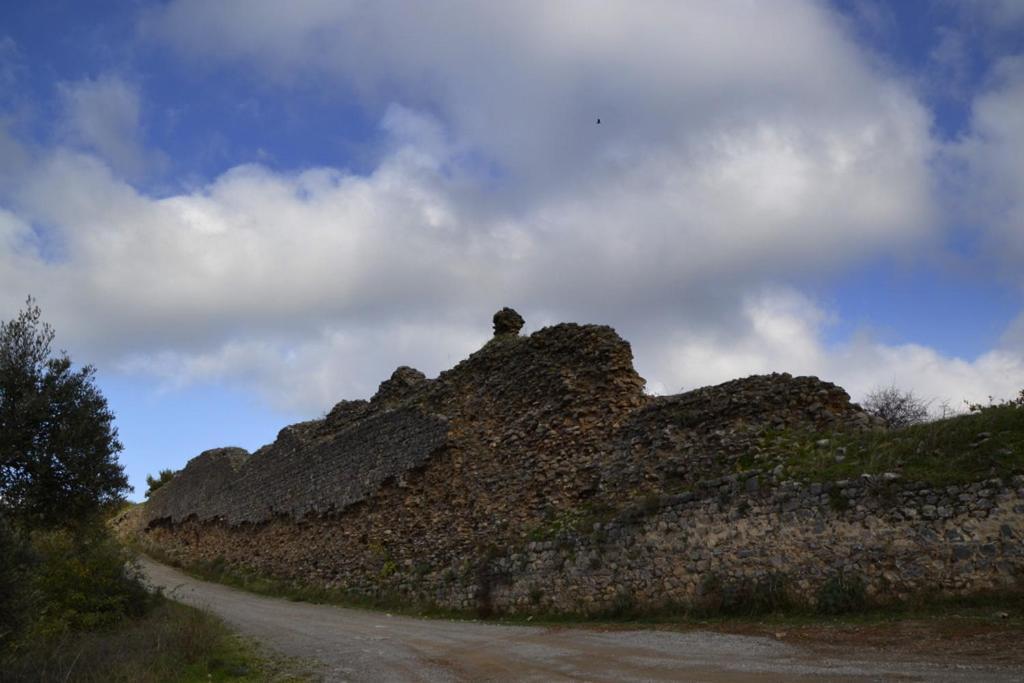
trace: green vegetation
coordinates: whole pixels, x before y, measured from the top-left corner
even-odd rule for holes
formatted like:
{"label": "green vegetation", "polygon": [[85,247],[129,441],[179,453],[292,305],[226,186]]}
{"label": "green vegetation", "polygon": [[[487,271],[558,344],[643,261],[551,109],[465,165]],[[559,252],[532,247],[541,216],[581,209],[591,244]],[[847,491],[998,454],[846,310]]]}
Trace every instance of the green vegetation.
{"label": "green vegetation", "polygon": [[124,619],[142,616],[152,607],[156,598],[139,581],[130,555],[99,523],[74,529],[36,530],[28,535],[27,557],[21,566],[20,593],[31,618],[25,624],[23,638],[30,640],[56,640],[71,632],[112,627]]}
{"label": "green vegetation", "polygon": [[112,536],[105,519],[121,505],[129,484],[115,455],[122,449],[105,399],[93,383],[94,371],[90,365],[74,372],[68,355],[51,351],[54,333],[31,298],[15,320],[0,322],[0,677],[5,681],[155,681],[222,680],[256,671],[252,658],[213,617],[172,604],[144,587],[131,554]]}
{"label": "green vegetation", "polygon": [[[540,542],[556,540],[560,537],[582,534],[592,534],[594,525],[612,520],[620,511],[604,503],[597,502],[585,504],[578,508],[565,510],[557,510],[551,509],[548,518],[526,533],[527,540]],[[646,499],[639,504],[646,504]]]}
{"label": "green vegetation", "polygon": [[425,617],[450,618],[469,618],[473,615],[468,611],[449,610],[438,606],[427,599],[413,600],[406,596],[382,592],[373,596],[346,590],[328,588],[275,577],[270,577],[229,567],[223,558],[189,564],[185,564],[153,547],[139,548],[139,550],[164,563],[177,568],[195,578],[219,583],[257,594],[300,602],[319,604],[328,604],[357,609],[372,609]]}
{"label": "green vegetation", "polygon": [[865,473],[875,475],[890,472],[900,474],[905,480],[926,482],[938,486],[966,483],[989,478],[1004,478],[1024,473],[1024,403],[1017,399],[1002,404],[976,407],[975,412],[893,430],[824,433],[782,431],[765,434],[760,447],[783,463],[789,476],[812,481],[831,481],[854,478]]}
{"label": "green vegetation", "polygon": [[174,478],[175,474],[174,470],[164,469],[159,472],[157,477],[153,477],[152,475],[147,475],[146,479],[148,490],[144,493],[146,498],[150,497],[154,492]]}
{"label": "green vegetation", "polygon": [[867,606],[866,588],[863,580],[860,576],[840,572],[828,578],[819,591],[817,598],[817,610],[823,614],[834,615],[852,613],[864,611]]}
{"label": "green vegetation", "polygon": [[126,619],[109,628],[85,632],[68,633],[54,640],[34,641],[25,644],[3,660],[3,680],[13,683],[18,681],[49,682],[79,681],[85,683],[134,683],[230,681],[267,681],[274,665],[261,659],[249,644],[232,635],[222,623],[210,614],[167,600],[159,600],[157,605],[145,615]]}
{"label": "green vegetation", "polygon": [[698,591],[698,597],[687,611],[691,616],[700,617],[729,616],[753,616],[791,611],[795,611],[795,604],[791,596],[788,576],[781,573],[771,573],[757,579],[730,582],[713,573],[705,576]]}
{"label": "green vegetation", "polygon": [[51,349],[55,334],[50,325],[41,322],[41,311],[29,297],[25,309],[14,320],[0,322],[0,514],[10,522],[33,527],[53,526],[99,514],[119,503],[130,488],[116,455],[122,448],[105,399],[93,383],[95,371],[90,365],[73,372],[70,358],[63,352],[54,355]]}

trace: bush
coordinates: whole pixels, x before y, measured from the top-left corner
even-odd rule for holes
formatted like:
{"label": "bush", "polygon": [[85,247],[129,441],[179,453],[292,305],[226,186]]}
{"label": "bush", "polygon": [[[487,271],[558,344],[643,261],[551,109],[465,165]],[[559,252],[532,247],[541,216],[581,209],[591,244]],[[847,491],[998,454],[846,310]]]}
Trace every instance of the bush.
{"label": "bush", "polygon": [[821,587],[817,596],[817,611],[822,614],[835,615],[861,611],[867,606],[866,591],[864,581],[858,575],[840,572],[831,576]]}
{"label": "bush", "polygon": [[52,645],[76,632],[110,628],[127,618],[144,615],[160,597],[149,592],[141,580],[131,556],[109,533],[100,522],[67,529],[26,530],[0,524],[0,659],[24,650]]}
{"label": "bush", "polygon": [[210,614],[168,600],[164,600],[144,618],[127,620],[112,630],[65,635],[54,641],[39,641],[31,643],[14,655],[0,661],[0,679],[7,683],[65,683],[72,680],[81,683],[167,683],[185,681],[232,680],[247,681],[290,680],[272,676],[250,647],[233,637],[224,625]]}
{"label": "bush", "polygon": [[989,400],[988,404],[973,403],[965,401],[969,412],[974,413],[982,412],[992,408],[1024,408],[1024,389],[1021,389],[1017,397],[1010,399],[1006,399],[999,402],[995,402],[993,397],[989,395]]}
{"label": "bush", "polygon": [[893,386],[885,388],[878,388],[869,393],[863,403],[863,407],[865,411],[882,419],[888,427],[895,429],[901,428],[927,421],[928,415],[929,402],[918,397],[911,391],[904,392]]}
{"label": "bush", "polygon": [[772,572],[756,579],[746,578],[730,581],[715,573],[706,575],[699,586],[697,598],[692,607],[694,614],[701,617],[734,616],[752,616],[784,611],[792,606],[788,577],[784,573]]}
{"label": "bush", "polygon": [[173,479],[175,475],[174,470],[164,469],[166,470],[161,470],[156,478],[151,475],[147,475],[146,482],[148,487],[145,493],[145,497],[149,498],[151,494]]}
{"label": "bush", "polygon": [[7,647],[21,631],[28,612],[25,602],[24,567],[26,563],[26,546],[5,521],[0,517],[0,653]]}
{"label": "bush", "polygon": [[50,639],[73,631],[88,630],[112,626],[124,619],[143,615],[155,600],[142,583],[133,559],[126,549],[101,526],[97,524],[73,530],[62,529],[32,532],[30,539],[31,564],[25,580],[30,613],[29,636]]}

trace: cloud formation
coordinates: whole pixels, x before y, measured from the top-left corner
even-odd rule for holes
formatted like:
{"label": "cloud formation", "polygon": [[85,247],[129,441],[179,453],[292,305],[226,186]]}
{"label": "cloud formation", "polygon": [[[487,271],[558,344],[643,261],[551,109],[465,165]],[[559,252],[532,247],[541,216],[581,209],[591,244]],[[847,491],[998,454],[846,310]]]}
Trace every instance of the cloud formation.
{"label": "cloud formation", "polygon": [[[60,329],[94,357],[177,384],[217,380],[251,387],[277,405],[318,412],[340,397],[366,396],[397,364],[413,364],[432,374],[458,360],[488,337],[489,314],[504,304],[519,307],[531,328],[559,320],[610,323],[634,343],[639,367],[659,392],[770,370],[815,373],[865,391],[867,379],[905,384],[925,393],[978,398],[1024,380],[1019,357],[999,350],[968,363],[913,345],[889,347],[858,339],[838,348],[823,341],[831,314],[786,283],[841,271],[876,255],[929,245],[943,226],[936,217],[929,115],[906,85],[874,70],[835,17],[815,2],[776,3],[484,3],[419,4],[306,2],[172,2],[149,13],[141,30],[187,58],[241,65],[285,95],[313,84],[355,98],[380,122],[380,155],[366,174],[335,166],[286,171],[259,165],[239,165],[214,179],[159,197],[132,183],[143,165],[138,94],[123,81],[107,76],[62,86],[69,135],[60,145],[32,150],[0,134],[0,144],[19,151],[22,165],[6,186],[0,221],[0,304],[13,311],[29,288]],[[962,154],[979,173],[993,158],[980,131],[1024,139],[1004,115],[1000,91],[978,106],[978,136]]]}
{"label": "cloud formation", "polygon": [[130,179],[141,178],[156,155],[146,151],[142,142],[140,118],[140,98],[136,89],[117,76],[106,74],[95,79],[87,78],[80,81],[58,84],[58,91],[64,112],[61,130],[66,140],[72,144],[81,146],[96,153],[121,175]]}
{"label": "cloud formation", "polygon": [[[833,316],[799,293],[791,290],[766,290],[747,298],[740,313],[741,327],[725,335],[716,329],[696,334],[684,333],[663,347],[663,375],[691,388],[720,381],[724,377],[737,377],[783,369],[795,374],[815,374],[840,384],[856,398],[861,398],[874,389],[891,386],[913,389],[919,397],[932,402],[933,411],[947,401],[953,410],[964,409],[963,400],[984,403],[990,396],[1007,397],[1015,395],[1024,385],[1024,354],[1010,343],[969,360],[945,356],[926,346],[912,343],[893,345],[880,343],[865,335],[859,335],[840,344],[827,344],[825,334]],[[672,383],[670,391],[678,390]]]}
{"label": "cloud formation", "polygon": [[959,180],[966,197],[965,213],[981,234],[988,248],[997,255],[1009,274],[1024,289],[1024,279],[1020,267],[1024,260],[1024,115],[1024,56],[1001,60],[997,67],[992,86],[974,101],[970,134],[953,148],[953,157],[964,165],[963,174]]}

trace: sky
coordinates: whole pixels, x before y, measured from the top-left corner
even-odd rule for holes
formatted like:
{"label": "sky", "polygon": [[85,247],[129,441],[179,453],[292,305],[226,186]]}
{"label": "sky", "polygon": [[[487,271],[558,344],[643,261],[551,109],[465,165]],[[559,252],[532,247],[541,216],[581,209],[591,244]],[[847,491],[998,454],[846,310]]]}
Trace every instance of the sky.
{"label": "sky", "polygon": [[435,376],[481,346],[491,335],[491,315],[505,305],[519,310],[529,332],[562,321],[610,324],[629,342],[650,394],[673,393],[761,372],[812,374],[845,387],[856,401],[879,387],[897,386],[941,407],[1016,395],[1024,381],[1024,0],[771,0],[438,2],[303,0],[41,1],[0,5],[0,319],[11,319],[32,294],[74,362],[94,364],[126,449],[120,457],[140,498],[147,473],[179,468],[204,449],[233,444],[255,450],[287,423],[319,417],[341,399],[367,398],[401,364]]}

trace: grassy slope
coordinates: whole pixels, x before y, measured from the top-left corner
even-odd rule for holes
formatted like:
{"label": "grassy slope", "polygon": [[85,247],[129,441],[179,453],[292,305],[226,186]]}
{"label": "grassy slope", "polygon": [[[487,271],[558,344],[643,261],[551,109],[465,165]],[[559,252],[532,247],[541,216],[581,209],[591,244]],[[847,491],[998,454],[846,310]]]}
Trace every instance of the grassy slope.
{"label": "grassy slope", "polygon": [[298,680],[276,672],[280,664],[261,657],[250,644],[233,635],[218,619],[208,613],[165,599],[145,617],[128,620],[111,630],[69,635],[55,642],[50,641],[23,646],[16,658],[4,662],[2,679],[7,682],[30,681],[41,683],[52,681],[76,681],[84,683],[175,683],[180,682]]}
{"label": "grassy slope", "polygon": [[862,474],[898,473],[904,480],[923,482],[936,486],[956,485],[991,478],[1005,478],[1024,473],[1024,408],[1011,406],[994,406],[981,411],[891,431],[878,430],[861,433],[836,433],[778,432],[765,435],[760,447],[784,464],[790,476],[813,481],[831,481],[854,478]]}

